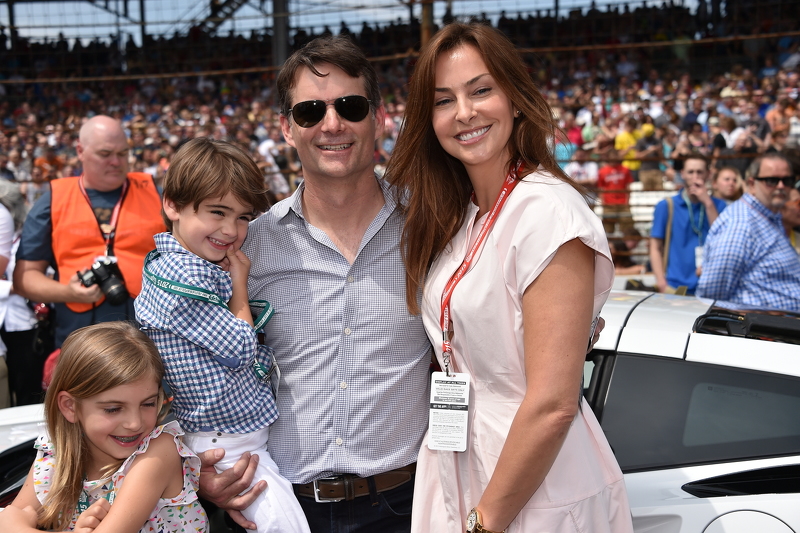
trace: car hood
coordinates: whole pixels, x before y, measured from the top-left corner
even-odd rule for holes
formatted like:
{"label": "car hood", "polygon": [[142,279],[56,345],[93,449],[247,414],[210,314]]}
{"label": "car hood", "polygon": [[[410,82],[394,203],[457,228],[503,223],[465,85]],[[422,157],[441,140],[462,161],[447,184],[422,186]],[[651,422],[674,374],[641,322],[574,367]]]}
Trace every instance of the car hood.
{"label": "car hood", "polygon": [[24,406],[8,408],[0,410],[0,452],[35,438],[43,431],[44,417],[43,408],[43,404],[36,404]]}

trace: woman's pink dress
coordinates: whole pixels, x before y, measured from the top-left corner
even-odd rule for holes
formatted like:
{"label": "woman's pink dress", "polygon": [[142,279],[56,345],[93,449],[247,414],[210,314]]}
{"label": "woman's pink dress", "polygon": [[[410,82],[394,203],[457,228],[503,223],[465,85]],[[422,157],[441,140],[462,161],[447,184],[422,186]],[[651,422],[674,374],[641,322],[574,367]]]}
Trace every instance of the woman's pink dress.
{"label": "woman's pink dress", "polygon": [[[452,296],[453,350],[457,369],[472,376],[467,449],[464,453],[428,450],[427,435],[419,455],[412,521],[413,532],[464,533],[467,512],[478,503],[492,475],[512,421],[527,389],[523,347],[522,294],[544,269],[562,244],[576,238],[596,251],[594,313],[598,315],[612,285],[614,270],[602,224],[575,188],[551,176],[537,173],[527,176],[510,195],[480,253]],[[584,401],[545,480],[508,528],[508,532],[632,532],[631,517],[622,474],[601,429],[588,405]],[[472,205],[466,222],[440,258],[433,265],[425,287],[422,309],[426,330],[437,352],[441,352],[440,316],[443,287],[460,264],[483,222],[473,222],[478,208]]]}

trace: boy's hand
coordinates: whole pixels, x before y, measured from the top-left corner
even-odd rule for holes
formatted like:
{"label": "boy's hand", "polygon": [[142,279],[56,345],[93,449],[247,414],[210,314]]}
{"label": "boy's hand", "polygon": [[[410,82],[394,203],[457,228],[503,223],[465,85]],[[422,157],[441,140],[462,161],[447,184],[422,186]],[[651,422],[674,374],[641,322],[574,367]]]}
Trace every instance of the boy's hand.
{"label": "boy's hand", "polygon": [[101,521],[106,517],[110,509],[110,503],[103,498],[102,498],[95,502],[78,517],[74,531],[76,533],[91,533],[99,526]]}
{"label": "boy's hand", "polygon": [[228,265],[228,272],[230,272],[233,283],[242,282],[246,285],[247,279],[250,269],[251,264],[249,258],[240,250],[234,250],[233,246],[230,246],[226,253],[226,258]]}

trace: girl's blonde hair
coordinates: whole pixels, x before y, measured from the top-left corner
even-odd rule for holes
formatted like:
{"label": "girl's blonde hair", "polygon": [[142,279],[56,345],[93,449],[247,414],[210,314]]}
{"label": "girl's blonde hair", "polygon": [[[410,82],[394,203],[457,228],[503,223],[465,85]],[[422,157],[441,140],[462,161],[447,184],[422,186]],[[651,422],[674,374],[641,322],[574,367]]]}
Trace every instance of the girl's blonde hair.
{"label": "girl's blonde hair", "polygon": [[[153,342],[133,324],[125,322],[107,322],[78,329],[68,336],[63,345],[44,403],[45,419],[55,454],[55,467],[50,491],[39,514],[39,524],[46,529],[64,530],[68,527],[83,488],[83,481],[89,450],[79,423],[70,423],[62,414],[58,405],[58,396],[61,391],[67,392],[79,402],[118,386],[134,382],[146,376],[152,376],[159,386],[158,405],[165,405],[159,416],[159,423],[166,414],[165,395],[161,385],[164,369],[158,352]],[[110,475],[121,465],[121,461],[105,466],[104,476]]]}

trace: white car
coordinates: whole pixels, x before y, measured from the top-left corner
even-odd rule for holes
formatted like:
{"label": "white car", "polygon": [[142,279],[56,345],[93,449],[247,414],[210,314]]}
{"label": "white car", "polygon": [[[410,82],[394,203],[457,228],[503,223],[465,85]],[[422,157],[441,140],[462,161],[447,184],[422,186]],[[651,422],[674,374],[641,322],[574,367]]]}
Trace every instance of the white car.
{"label": "white car", "polygon": [[625,475],[635,531],[643,533],[724,533],[800,532],[800,317],[787,313],[731,310],[714,307],[712,301],[688,297],[628,291],[613,292],[602,312],[606,325],[585,366],[585,395],[597,415]]}
{"label": "white car", "polygon": [[[587,357],[584,379],[586,398],[597,415],[625,475],[635,531],[641,533],[800,533],[800,317],[785,313],[739,312],[713,307],[713,302],[695,298],[629,291],[613,291],[601,314],[607,323],[593,351]],[[20,440],[41,418],[41,411],[20,412],[11,428],[4,422],[16,409],[0,410],[0,439]],[[13,450],[0,454],[0,507],[3,503],[3,486],[19,486],[30,462],[16,470],[17,479],[4,478],[3,472],[12,465],[2,457]],[[15,449],[20,458],[24,444]]]}

